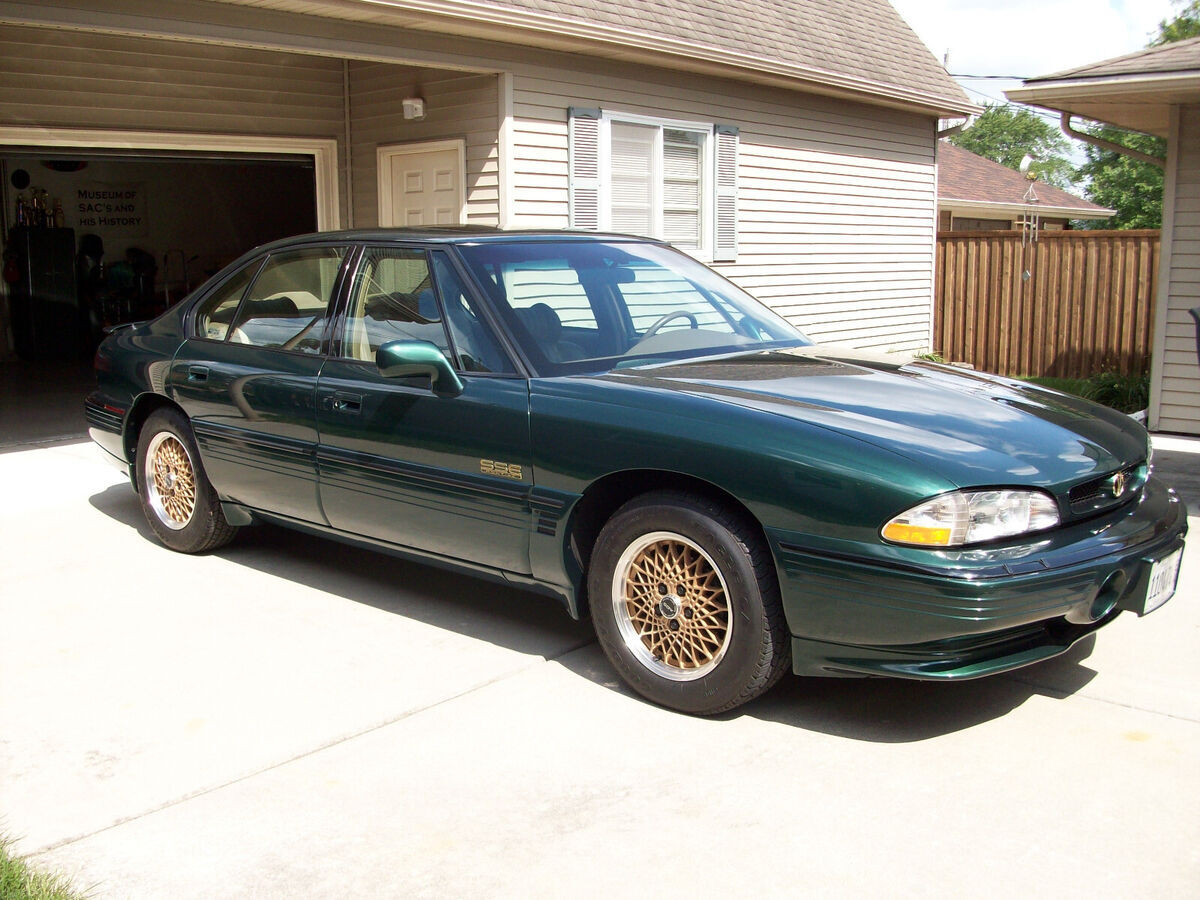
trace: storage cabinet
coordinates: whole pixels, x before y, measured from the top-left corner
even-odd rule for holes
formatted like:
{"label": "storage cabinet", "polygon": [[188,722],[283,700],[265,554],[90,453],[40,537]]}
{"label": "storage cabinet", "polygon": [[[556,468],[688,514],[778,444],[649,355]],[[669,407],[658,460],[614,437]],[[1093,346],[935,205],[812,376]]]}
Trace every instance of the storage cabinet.
{"label": "storage cabinet", "polygon": [[24,359],[57,358],[79,355],[87,350],[86,312],[79,301],[75,275],[75,239],[73,229],[15,227],[10,231],[8,249],[15,254],[20,276],[19,280],[10,286],[10,315],[16,352]]}

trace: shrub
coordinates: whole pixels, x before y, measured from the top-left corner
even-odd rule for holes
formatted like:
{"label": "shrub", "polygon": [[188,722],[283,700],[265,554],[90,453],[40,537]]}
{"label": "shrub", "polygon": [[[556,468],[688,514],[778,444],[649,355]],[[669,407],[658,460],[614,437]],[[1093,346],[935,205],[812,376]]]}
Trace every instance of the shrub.
{"label": "shrub", "polygon": [[1105,371],[1083,379],[1074,379],[1047,377],[1033,377],[1022,379],[1038,385],[1082,397],[1126,413],[1133,413],[1147,408],[1149,400],[1149,376],[1145,374],[1126,374],[1110,371]]}

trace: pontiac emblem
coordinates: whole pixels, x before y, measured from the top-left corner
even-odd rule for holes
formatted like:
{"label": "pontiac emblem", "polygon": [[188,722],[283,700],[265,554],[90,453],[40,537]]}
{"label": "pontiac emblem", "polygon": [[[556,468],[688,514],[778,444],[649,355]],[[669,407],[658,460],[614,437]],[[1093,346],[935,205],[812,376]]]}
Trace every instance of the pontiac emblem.
{"label": "pontiac emblem", "polygon": [[1111,490],[1114,498],[1118,498],[1122,496],[1125,491],[1126,485],[1126,476],[1123,472],[1119,472],[1111,478]]}

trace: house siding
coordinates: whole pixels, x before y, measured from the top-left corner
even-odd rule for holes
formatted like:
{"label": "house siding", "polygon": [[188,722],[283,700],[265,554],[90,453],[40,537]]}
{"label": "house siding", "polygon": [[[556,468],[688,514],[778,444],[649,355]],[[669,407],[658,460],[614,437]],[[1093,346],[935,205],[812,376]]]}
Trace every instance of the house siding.
{"label": "house siding", "polygon": [[930,118],[726,82],[652,71],[615,74],[580,63],[567,68],[514,69],[512,190],[514,225],[522,227],[566,227],[568,219],[567,107],[582,106],[649,116],[737,125],[740,130],[737,262],[715,267],[820,341],[843,341],[881,350],[918,350],[930,347],[936,194],[934,123]]}
{"label": "house siding", "polygon": [[19,125],[338,138],[343,133],[341,61],[288,53],[15,26],[0,26],[0,122]]}
{"label": "house siding", "polygon": [[[931,339],[936,195],[934,118],[927,116],[733,81],[550,51],[531,54],[518,47],[368,25],[355,26],[258,11],[262,31],[246,25],[242,40],[279,47],[273,50],[18,27],[7,28],[0,58],[1,122],[55,126],[318,136],[344,141],[343,56],[347,57],[351,154],[338,152],[344,171],[341,196],[357,227],[376,222],[375,147],[381,143],[462,137],[467,141],[468,219],[480,223],[499,223],[503,209],[511,227],[565,227],[568,220],[567,108],[578,105],[651,116],[729,124],[740,128],[737,261],[717,268],[803,328],[812,338],[884,350],[928,349]],[[415,71],[430,113],[426,123],[403,122],[397,103],[415,85]],[[499,134],[512,155],[501,173]],[[512,95],[499,91],[497,73],[504,73]],[[169,30],[169,9],[153,25]],[[511,119],[502,122],[501,109],[512,109]],[[40,83],[30,90],[29,71]],[[286,52],[303,44],[306,53]]]}
{"label": "house siding", "polygon": [[1167,199],[1168,219],[1170,206],[1175,210],[1170,237],[1165,319],[1155,348],[1160,359],[1161,377],[1157,384],[1156,419],[1151,426],[1165,432],[1200,434],[1200,362],[1197,358],[1196,324],[1187,311],[1200,305],[1200,106],[1187,106],[1178,111],[1178,133],[1171,142],[1177,148],[1172,193]]}
{"label": "house siding", "polygon": [[[353,177],[352,224],[358,228],[378,225],[377,148],[382,145],[452,139],[464,139],[466,152],[466,215],[468,223],[497,225],[499,218],[499,113],[498,78],[494,75],[475,75],[384,64],[349,62],[351,156]],[[427,116],[422,121],[404,120],[401,107],[403,97],[421,96],[426,102]]]}

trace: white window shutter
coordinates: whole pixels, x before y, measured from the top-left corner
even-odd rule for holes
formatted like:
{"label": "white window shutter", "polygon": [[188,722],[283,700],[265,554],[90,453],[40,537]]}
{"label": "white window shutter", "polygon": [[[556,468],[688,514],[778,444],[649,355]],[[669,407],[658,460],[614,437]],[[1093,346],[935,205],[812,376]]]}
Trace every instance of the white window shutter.
{"label": "white window shutter", "polygon": [[569,124],[569,225],[573,228],[596,231],[600,229],[600,131],[601,109],[582,109],[573,107],[568,110]]}
{"label": "white window shutter", "polygon": [[737,226],[737,173],[739,134],[736,127],[717,124],[714,128],[715,142],[715,174],[713,179],[715,190],[715,218],[713,262],[732,262],[736,260],[738,251]]}

